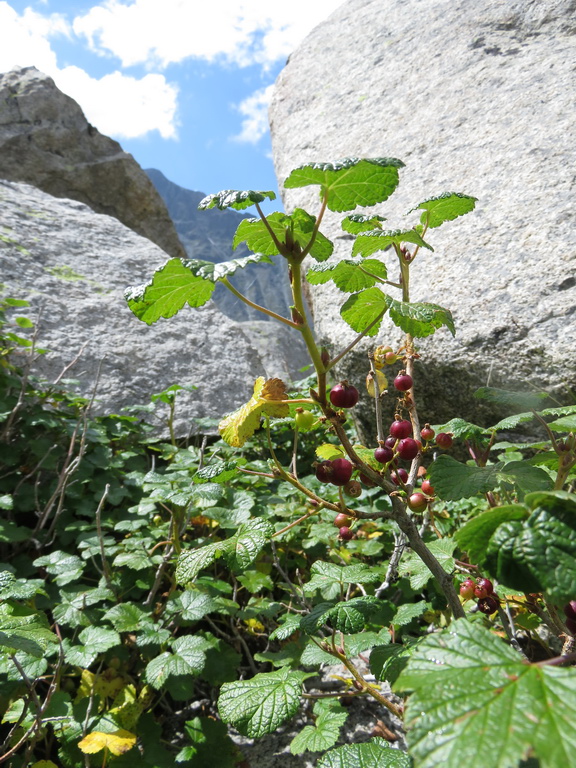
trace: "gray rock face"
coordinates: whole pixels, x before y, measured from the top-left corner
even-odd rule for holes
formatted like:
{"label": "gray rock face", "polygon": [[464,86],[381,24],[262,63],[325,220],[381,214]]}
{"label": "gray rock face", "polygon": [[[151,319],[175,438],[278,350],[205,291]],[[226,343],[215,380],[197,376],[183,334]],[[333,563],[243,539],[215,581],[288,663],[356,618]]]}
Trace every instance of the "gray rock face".
{"label": "gray rock face", "polygon": [[[243,243],[233,252],[232,241],[237,228],[243,219],[255,216],[256,212],[244,215],[232,209],[223,210],[213,209],[198,211],[198,204],[205,197],[204,193],[185,189],[171,182],[159,170],[151,169],[146,171],[165,203],[188,257],[217,263],[246,256],[250,253]],[[238,270],[230,279],[234,287],[256,304],[263,306],[283,316],[288,316],[291,299],[286,264],[282,257],[277,256],[274,266],[267,264],[255,264],[248,269]],[[217,286],[212,298],[215,304],[223,313],[235,320],[266,320],[267,316],[245,304],[222,285]]]}
{"label": "gray rock face", "polygon": [[97,212],[113,216],[138,233],[150,239],[172,256],[184,257],[185,253],[163,202],[150,180],[131,155],[123,151],[117,142],[101,134],[88,123],[79,105],[56,87],[52,79],[32,67],[15,69],[0,76],[0,178],[29,183],[54,196],[79,200]]}
{"label": "gray rock face", "polygon": [[[445,329],[419,342],[422,360],[417,369],[417,394],[423,418],[438,423],[457,415],[477,421],[499,415],[480,410],[470,393],[485,384],[515,389],[546,389],[565,401],[576,388],[576,253],[575,249],[576,83],[573,66],[576,59],[576,6],[572,0],[477,0],[349,0],[313,32],[293,55],[278,79],[270,111],[275,164],[280,181],[298,164],[347,157],[397,157],[406,163],[397,192],[377,210],[387,217],[386,229],[418,223],[414,213],[406,220],[403,215],[420,202],[449,190],[479,197],[476,211],[428,233],[436,253],[420,252],[412,273],[411,300],[434,302],[453,310],[457,332],[455,340]],[[314,288],[311,296],[317,334],[339,350],[356,335],[341,320],[338,309],[346,297],[330,284]],[[318,186],[283,192],[287,211],[299,205],[317,212]],[[342,217],[331,215],[322,231],[336,243],[336,259],[350,254],[350,243],[338,225]],[[366,371],[365,352],[351,356],[341,373],[351,380],[360,382]],[[401,334],[386,320],[377,338],[378,343],[398,343]]]}
{"label": "gray rock face", "polygon": [[117,412],[124,406],[149,402],[150,395],[176,383],[198,387],[192,394],[182,393],[177,426],[179,434],[188,434],[192,418],[218,418],[245,402],[251,396],[254,379],[258,376],[286,378],[305,363],[294,351],[291,333],[279,334],[275,324],[264,322],[237,323],[224,316],[210,303],[201,309],[182,311],[176,317],[148,326],[134,318],[123,298],[123,288],[149,280],[153,268],[166,260],[160,248],[111,217],[97,214],[81,202],[55,198],[27,184],[0,181],[0,259],[5,295],[28,299],[32,307],[20,312],[35,320],[39,330],[38,345],[51,351],[36,362],[33,370],[53,381],[81,353],[65,377],[79,380],[82,393],[89,396],[99,376],[95,407],[98,413]]}

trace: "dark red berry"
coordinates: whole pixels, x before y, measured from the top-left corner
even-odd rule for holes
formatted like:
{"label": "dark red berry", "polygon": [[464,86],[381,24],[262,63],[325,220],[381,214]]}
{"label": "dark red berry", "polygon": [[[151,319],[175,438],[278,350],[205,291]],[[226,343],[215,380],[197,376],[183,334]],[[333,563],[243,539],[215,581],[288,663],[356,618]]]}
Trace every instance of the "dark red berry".
{"label": "dark red berry", "polygon": [[344,526],[339,529],[339,538],[345,541],[352,539],[353,535],[353,534],[352,530],[348,527]]}
{"label": "dark red berry", "polygon": [[479,578],[477,582],[478,587],[485,590],[487,596],[493,594],[494,588],[492,582],[487,578]]}
{"label": "dark red berry", "polygon": [[378,447],[374,452],[374,456],[377,461],[382,464],[387,464],[393,459],[394,453],[392,449],[388,447]]}
{"label": "dark red berry", "polygon": [[408,500],[408,505],[411,510],[415,512],[422,512],[426,509],[428,502],[427,498],[421,493],[418,492],[411,494]]}
{"label": "dark red berry", "polygon": [[453,442],[453,438],[452,434],[448,433],[440,433],[436,435],[436,439],[435,441],[437,446],[443,449],[448,449],[452,447]]}
{"label": "dark red berry", "polygon": [[349,496],[354,498],[358,498],[362,493],[362,488],[361,483],[355,480],[351,480],[345,484],[344,488],[344,492]]}
{"label": "dark red berry", "polygon": [[417,441],[412,438],[405,438],[399,442],[397,447],[397,451],[400,457],[401,458],[408,461],[413,459],[417,456],[420,447]]}
{"label": "dark red berry", "polygon": [[332,471],[330,482],[337,486],[345,486],[350,480],[354,468],[351,462],[344,458],[339,458],[331,461]]}
{"label": "dark red berry", "polygon": [[407,420],[395,420],[390,426],[390,435],[397,439],[401,439],[409,437],[412,435],[412,427],[411,423]]}
{"label": "dark red berry", "polygon": [[411,376],[402,371],[394,378],[394,387],[398,390],[403,392],[407,391],[411,389],[413,385],[413,380]]}
{"label": "dark red berry", "polygon": [[391,476],[394,483],[398,485],[400,484],[400,481],[405,484],[408,479],[408,472],[403,468],[398,468],[396,471],[391,473]]}
{"label": "dark red berry", "polygon": [[359,477],[360,481],[368,488],[372,488],[376,485],[369,477],[364,474],[360,474]]}
{"label": "dark red berry", "polygon": [[434,494],[434,487],[433,487],[428,479],[424,479],[422,482],[421,488],[423,492],[429,496],[433,496]]}
{"label": "dark red berry", "polygon": [[426,441],[429,441],[433,439],[435,435],[435,431],[428,425],[430,424],[426,424],[424,428],[422,428],[421,433],[421,438]]}
{"label": "dark red berry", "polygon": [[343,513],[338,513],[334,519],[333,524],[339,528],[344,527],[348,527],[352,520],[349,516]]}
{"label": "dark red berry", "polygon": [[347,382],[341,382],[333,387],[330,392],[330,400],[333,405],[338,408],[351,408],[355,406],[359,399],[359,393],[356,387],[347,384]]}
{"label": "dark red berry", "polygon": [[327,460],[316,464],[315,469],[316,476],[319,481],[325,483],[331,482],[332,476],[332,462]]}
{"label": "dark red berry", "polygon": [[567,628],[571,634],[576,635],[576,619],[568,618],[567,618],[565,623]]}
{"label": "dark red berry", "polygon": [[576,620],[576,600],[572,600],[564,606],[563,610],[567,618],[571,619]]}
{"label": "dark red berry", "polygon": [[486,597],[485,597],[478,600],[478,608],[483,614],[490,615],[496,611],[499,607],[499,603],[495,596],[491,595]]}
{"label": "dark red berry", "polygon": [[385,446],[389,448],[394,449],[398,440],[394,437],[390,436],[386,438],[385,442]]}
{"label": "dark red berry", "polygon": [[488,593],[486,589],[482,586],[481,586],[477,584],[474,588],[474,596],[477,598],[481,599],[486,598],[488,597]]}
{"label": "dark red berry", "polygon": [[474,591],[476,584],[471,578],[467,578],[461,583],[459,592],[462,597],[467,600],[474,596]]}

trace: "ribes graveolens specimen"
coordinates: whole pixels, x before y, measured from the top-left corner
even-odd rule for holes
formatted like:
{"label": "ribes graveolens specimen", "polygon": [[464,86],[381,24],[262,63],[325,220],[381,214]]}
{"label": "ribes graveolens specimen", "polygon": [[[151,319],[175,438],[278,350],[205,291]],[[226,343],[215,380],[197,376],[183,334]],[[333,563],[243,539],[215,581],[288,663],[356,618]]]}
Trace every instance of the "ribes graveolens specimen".
{"label": "ribes graveolens specimen", "polygon": [[[241,533],[181,551],[175,579],[185,586],[221,557],[238,573],[252,565],[270,546],[283,545],[296,527],[315,519],[329,523],[334,537],[332,556],[314,563],[308,584],[288,583],[291,597],[269,640],[293,642],[279,668],[222,686],[218,704],[221,719],[251,738],[270,732],[295,713],[302,699],[317,696],[299,667],[319,651],[347,668],[357,693],[373,696],[394,718],[395,728],[407,727],[409,752],[416,766],[457,768],[463,750],[486,764],[485,733],[503,765],[515,765],[529,753],[551,768],[573,758],[574,727],[564,712],[576,705],[575,672],[558,666],[575,660],[573,638],[562,618],[562,607],[576,598],[576,499],[567,491],[576,461],[573,437],[556,442],[551,416],[573,418],[574,406],[541,409],[530,401],[525,420],[535,419],[551,442],[551,454],[543,465],[504,455],[494,457],[497,430],[514,427],[519,421],[484,428],[458,419],[420,431],[417,365],[426,365],[425,345],[419,350],[415,342],[440,330],[456,333],[448,308],[411,297],[410,275],[433,230],[475,209],[475,197],[450,191],[417,203],[400,227],[386,230],[383,215],[354,211],[384,203],[397,187],[403,162],[381,157],[306,164],[295,169],[284,182],[287,189],[314,185],[320,189],[319,211],[263,214],[260,204],[274,193],[227,190],[204,198],[199,207],[242,210],[254,206],[259,217],[241,220],[232,245],[246,244],[252,255],[223,263],[169,259],[146,284],[129,289],[125,296],[134,314],[148,324],[172,316],[186,305],[200,307],[208,301],[218,281],[251,307],[255,306],[229,282],[235,271],[278,255],[286,259],[293,301],[292,317],[283,317],[262,306],[255,307],[304,340],[314,372],[314,383],[304,395],[291,396],[284,381],[259,378],[245,404],[221,420],[219,433],[228,444],[239,449],[262,426],[269,440],[270,472],[215,459],[210,470],[213,482],[229,482],[235,473],[249,472],[294,486],[303,496],[302,515],[287,525],[256,516]],[[292,743],[293,752],[329,750],[317,764],[323,768],[347,764],[407,766],[406,756],[380,739],[352,747],[346,759],[335,748],[340,721],[333,710],[315,705],[313,722]],[[316,285],[332,282],[345,296],[340,315],[358,336],[344,349],[329,351],[318,344],[306,317],[303,282]],[[317,414],[318,460],[313,467],[298,466],[297,439],[289,467],[279,461],[270,436],[274,425],[295,417],[302,405]],[[358,382],[328,383],[339,362],[359,343],[378,334],[385,314],[404,336],[400,345],[383,344],[370,350]],[[352,441],[347,423],[367,372],[377,431],[377,445],[365,446]],[[320,230],[326,210],[342,214],[342,230],[353,238],[351,254],[332,260],[334,245]],[[531,645],[530,627],[544,623],[552,635],[547,666]],[[384,565],[365,562],[365,542],[376,536],[389,543]],[[393,398],[396,425],[389,436],[382,426],[383,397]],[[488,510],[478,509],[478,501],[453,518],[449,504],[480,495]],[[484,387],[477,396],[513,404],[515,395]],[[379,370],[394,365],[390,390],[380,390]],[[468,464],[456,460],[448,452],[458,442],[472,457]],[[369,652],[372,679],[362,673],[354,657]],[[349,482],[359,483],[366,490],[356,497],[343,492]],[[426,616],[427,635],[415,639],[417,618]],[[539,727],[537,738],[525,714],[527,700]],[[545,700],[556,695],[563,706],[546,708]],[[336,536],[335,518],[351,520]],[[393,683],[396,696],[382,689],[381,682]],[[515,725],[509,729],[499,728],[504,716]],[[294,638],[308,638],[304,652]],[[401,604],[388,600],[393,587]],[[417,486],[427,468],[426,486]],[[510,639],[507,645],[492,628]]]}

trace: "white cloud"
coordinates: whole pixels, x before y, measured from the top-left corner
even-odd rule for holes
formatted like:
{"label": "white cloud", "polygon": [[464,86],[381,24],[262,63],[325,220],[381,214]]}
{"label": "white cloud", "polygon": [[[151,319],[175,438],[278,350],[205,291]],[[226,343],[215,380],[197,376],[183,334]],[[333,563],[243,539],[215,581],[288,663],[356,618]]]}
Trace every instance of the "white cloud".
{"label": "white cloud", "polygon": [[269,84],[269,86],[255,92],[240,103],[237,107],[238,110],[244,117],[242,121],[242,128],[241,133],[231,138],[237,142],[256,143],[263,137],[268,130],[268,108],[271,99],[274,86]]}
{"label": "white cloud", "polygon": [[212,62],[220,58],[240,66],[260,64],[266,67],[287,57],[309,31],[340,5],[344,0],[274,0],[265,4],[260,0],[220,0],[216,2],[202,3],[183,0],[134,0],[128,4],[126,0],[106,0],[102,4],[94,6],[85,15],[76,17],[73,23],[74,32],[87,38],[93,50],[118,57],[124,66],[155,63],[163,67],[194,57]]}
{"label": "white cloud", "polygon": [[0,2],[0,72],[8,71],[17,66],[33,66],[52,77],[60,89],[73,98],[80,104],[88,120],[102,132],[120,138],[138,138],[156,130],[164,138],[175,138],[177,131],[176,121],[178,89],[160,74],[149,74],[139,79],[116,71],[99,79],[91,77],[86,71],[75,66],[59,69],[56,55],[51,47],[50,38],[59,35],[72,36],[72,28],[61,15],[42,16],[28,8],[20,15],[6,2]]}

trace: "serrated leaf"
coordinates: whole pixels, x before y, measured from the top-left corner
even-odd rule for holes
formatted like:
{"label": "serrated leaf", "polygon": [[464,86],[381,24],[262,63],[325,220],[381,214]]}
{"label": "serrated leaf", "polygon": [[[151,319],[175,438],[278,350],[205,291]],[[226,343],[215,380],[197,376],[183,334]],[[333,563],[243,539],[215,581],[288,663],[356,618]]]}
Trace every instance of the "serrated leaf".
{"label": "serrated leaf", "polygon": [[343,230],[352,234],[358,234],[362,232],[382,229],[381,222],[386,221],[385,217],[378,215],[351,214],[342,220],[341,225]]}
{"label": "serrated leaf", "polygon": [[410,756],[400,750],[391,748],[383,738],[375,738],[366,743],[346,745],[331,750],[320,758],[316,764],[316,768],[410,768],[412,764]]}
{"label": "serrated leaf", "polygon": [[522,520],[528,517],[529,511],[525,505],[513,504],[490,509],[478,515],[470,520],[455,533],[455,538],[460,548],[467,553],[471,562],[482,566],[485,561],[486,551],[491,537],[499,526],[505,522]]}
{"label": "serrated leaf", "polygon": [[512,391],[489,387],[482,387],[474,392],[474,397],[478,399],[482,399],[499,405],[524,411],[530,410],[532,408],[537,410],[542,401],[548,397],[547,393],[522,392]]}
{"label": "serrated leaf", "polygon": [[446,326],[454,337],[455,331],[452,315],[450,311],[435,304],[421,302],[417,303],[397,301],[391,297],[387,297],[390,317],[399,328],[417,338],[423,338],[433,334],[440,326]]}
{"label": "serrated leaf", "polygon": [[193,259],[185,260],[184,263],[189,270],[196,276],[214,283],[234,274],[238,269],[243,268],[253,263],[274,263],[266,254],[258,253],[254,253],[246,256],[222,262],[213,262]]}
{"label": "serrated leaf", "polygon": [[253,519],[247,523],[241,525],[237,532],[232,538],[227,541],[227,546],[224,553],[228,564],[231,569],[243,571],[254,562],[266,543],[273,533],[273,526],[266,520],[260,518],[258,519]]}
{"label": "serrated leaf", "polygon": [[179,597],[176,603],[175,607],[183,620],[192,622],[198,621],[207,615],[218,610],[218,604],[216,600],[209,595],[194,589],[186,589]]}
{"label": "serrated leaf", "polygon": [[349,566],[340,566],[336,564],[317,560],[310,569],[311,577],[308,583],[304,587],[304,595],[313,595],[316,590],[320,590],[326,599],[331,599],[337,597],[345,587],[351,584],[373,583],[380,580],[380,576],[375,569],[363,564],[357,564]]}
{"label": "serrated leaf", "polygon": [[289,614],[284,618],[283,623],[278,626],[270,635],[270,640],[286,640],[297,631],[299,630],[301,618],[299,615]]}
{"label": "serrated leaf", "polygon": [[566,432],[576,430],[576,414],[572,414],[560,418],[554,421],[548,423],[549,428],[554,431],[559,432]]}
{"label": "serrated leaf", "polygon": [[375,259],[344,259],[335,264],[322,264],[311,267],[307,274],[307,279],[310,284],[322,284],[332,280],[342,292],[353,293],[375,285],[378,277],[382,279],[387,279],[387,270],[383,263]]}
{"label": "serrated leaf", "polygon": [[176,314],[187,304],[191,307],[199,307],[205,304],[211,297],[216,284],[212,281],[198,276],[187,266],[188,262],[174,257],[156,270],[148,283],[128,288],[123,295],[130,309],[138,318],[149,325],[162,318],[168,319]]}
{"label": "serrated leaf", "polygon": [[309,634],[315,633],[325,624],[330,625],[333,629],[348,634],[359,632],[363,629],[370,616],[377,612],[379,599],[372,596],[361,596],[347,601],[334,604],[327,602],[316,605],[307,616],[303,617],[300,625],[302,630]]}
{"label": "serrated leaf", "polygon": [[223,721],[237,729],[240,733],[251,738],[258,738],[275,730],[280,724],[294,715],[299,706],[303,673],[294,672],[284,668],[270,673],[261,673],[250,679],[223,684],[218,701],[218,710]]}
{"label": "serrated leaf", "polygon": [[238,464],[234,461],[230,461],[223,460],[216,461],[198,470],[193,477],[194,483],[201,484],[210,482],[221,483],[226,483],[238,473]]}
{"label": "serrated leaf", "polygon": [[90,626],[81,631],[79,635],[79,640],[94,653],[103,653],[113,647],[121,643],[120,635],[115,631],[94,626]]}
{"label": "serrated leaf", "polygon": [[409,749],[420,768],[461,768],[464,755],[467,768],[486,768],[488,754],[491,768],[516,768],[528,754],[538,758],[541,768],[576,765],[575,753],[576,739],[572,714],[576,701],[575,670],[526,663],[518,653],[482,626],[459,619],[446,630],[429,636],[419,643],[395,687],[399,691],[413,690],[406,707]]}
{"label": "serrated leaf", "polygon": [[427,224],[429,228],[434,228],[439,226],[444,222],[452,220],[473,210],[478,198],[459,193],[444,193],[438,196],[424,201],[407,213],[417,210],[423,210],[420,220],[423,225]]}
{"label": "serrated leaf", "polygon": [[118,632],[129,632],[139,630],[143,624],[152,623],[152,616],[141,609],[137,606],[131,603],[121,603],[112,607],[103,615],[103,619],[111,622],[114,628]]}
{"label": "serrated leaf", "polygon": [[49,628],[48,620],[45,615],[41,613],[31,612],[26,609],[19,609],[6,604],[0,607],[0,647],[8,648],[11,652],[22,651],[37,658],[41,658],[48,647],[52,644],[57,642],[57,637]]}
{"label": "serrated leaf", "polygon": [[307,751],[314,752],[324,751],[334,745],[338,739],[340,729],[345,722],[348,716],[348,712],[341,707],[337,711],[331,710],[319,711],[316,705],[313,710],[317,716],[314,725],[307,725],[295,736],[290,745],[290,752],[295,755],[302,754]]}
{"label": "serrated leaf", "polygon": [[280,379],[275,378],[266,380],[260,376],[255,382],[253,395],[248,402],[222,420],[219,425],[219,431],[223,439],[230,445],[234,447],[241,447],[254,433],[260,424],[260,418],[264,415],[281,418],[289,415],[289,406],[275,401],[287,399],[285,385]]}
{"label": "serrated leaf", "polygon": [[164,652],[147,664],[145,672],[146,681],[156,689],[160,689],[172,677],[195,676],[201,673],[206,659],[205,652],[210,645],[203,637],[186,635],[178,638],[172,642],[172,653]]}
{"label": "serrated leaf", "polygon": [[123,729],[119,729],[111,733],[107,733],[96,731],[89,734],[78,743],[78,748],[85,754],[94,754],[106,748],[112,754],[118,756],[124,754],[130,750],[135,746],[137,739],[136,735]]}
{"label": "serrated leaf", "polygon": [[331,443],[325,443],[316,448],[316,455],[322,460],[332,460],[336,458],[345,457],[345,452],[341,447]]}
{"label": "serrated leaf", "polygon": [[497,431],[515,429],[520,423],[527,423],[533,420],[536,416],[532,413],[520,413],[505,418],[496,423],[492,428],[492,430]]}
{"label": "serrated leaf", "polygon": [[338,212],[352,210],[358,206],[370,206],[384,201],[393,193],[399,182],[398,169],[404,166],[401,160],[390,158],[381,158],[361,159],[352,157],[333,163],[318,163],[302,165],[292,171],[284,183],[285,188],[294,188],[311,185],[321,185],[321,197],[327,196],[327,206],[330,210]]}
{"label": "serrated leaf", "polygon": [[178,559],[175,575],[176,583],[185,584],[194,581],[199,572],[210,565],[217,559],[221,557],[227,542],[215,542],[211,544],[191,550],[187,550],[181,553]]}
{"label": "serrated leaf", "polygon": [[403,603],[398,609],[392,620],[392,623],[399,626],[403,626],[409,624],[413,619],[422,615],[430,606],[423,600],[416,603]]}
{"label": "serrated leaf", "polygon": [[447,455],[442,455],[430,465],[428,470],[431,482],[437,495],[444,500],[457,500],[471,497],[481,493],[485,493],[497,487],[499,480],[499,473],[504,466],[503,462],[484,467],[466,465],[459,462]]}
{"label": "serrated leaf", "polygon": [[257,203],[261,203],[266,199],[275,200],[277,195],[272,191],[262,191],[248,190],[244,191],[234,190],[224,190],[217,193],[208,195],[201,200],[198,206],[198,210],[203,210],[210,209],[215,207],[221,210],[228,208],[232,208],[236,210],[243,210]]}
{"label": "serrated leaf", "polygon": [[420,234],[416,229],[400,230],[390,230],[386,231],[377,229],[366,232],[357,236],[352,249],[352,255],[366,257],[370,256],[377,252],[385,250],[394,244],[400,245],[402,243],[412,243],[431,251],[435,250],[429,244],[425,242]]}
{"label": "serrated leaf", "polygon": [[[273,213],[266,217],[269,226],[280,244],[286,245],[287,236],[293,243],[297,243],[303,252],[308,245],[315,226],[316,218],[302,209],[298,208],[290,215],[278,212]],[[236,231],[233,242],[234,249],[244,241],[250,250],[270,256],[278,254],[279,250],[266,225],[261,219],[244,219]],[[333,243],[318,231],[309,254],[318,261],[325,261],[333,253]]]}
{"label": "serrated leaf", "polygon": [[435,425],[434,428],[436,433],[443,432],[451,433],[456,438],[460,438],[466,440],[483,438],[489,430],[466,421],[460,418],[454,418],[442,425]]}
{"label": "serrated leaf", "polygon": [[[419,593],[433,575],[431,572],[416,553],[410,553],[401,563],[398,573],[410,575],[410,586],[415,591]],[[445,571],[449,573],[454,569],[455,563],[453,556],[454,549],[456,548],[456,541],[447,537],[427,543],[428,548],[434,555]]]}
{"label": "serrated leaf", "polygon": [[381,323],[381,319],[387,310],[389,305],[387,296],[378,287],[371,287],[359,293],[351,295],[341,308],[340,313],[345,322],[355,331],[359,333],[364,331],[368,326],[372,325],[365,335],[370,336],[374,336],[378,333]]}
{"label": "serrated leaf", "polygon": [[543,470],[530,464],[526,461],[519,461],[507,462],[499,474],[500,479],[514,483],[520,496],[530,492],[538,491],[551,490],[553,486],[553,481],[549,474]]}
{"label": "serrated leaf", "polygon": [[374,674],[376,680],[382,682],[386,681],[391,685],[393,685],[402,671],[406,666],[413,651],[414,644],[410,643],[405,645],[393,644],[376,646],[372,649],[369,660],[370,671]]}
{"label": "serrated leaf", "polygon": [[56,550],[47,555],[35,559],[33,565],[37,567],[43,567],[53,576],[55,581],[60,587],[78,579],[86,567],[86,562],[76,555],[71,555],[60,550]]}

